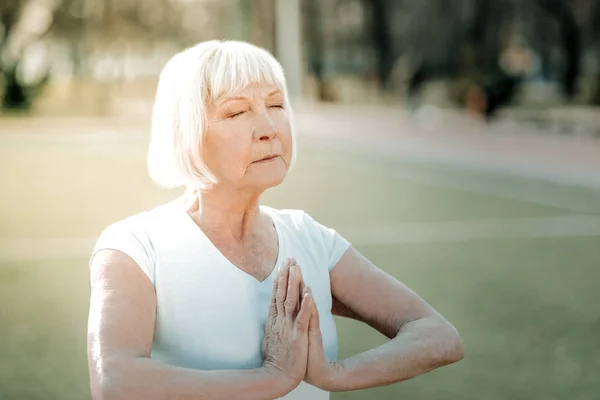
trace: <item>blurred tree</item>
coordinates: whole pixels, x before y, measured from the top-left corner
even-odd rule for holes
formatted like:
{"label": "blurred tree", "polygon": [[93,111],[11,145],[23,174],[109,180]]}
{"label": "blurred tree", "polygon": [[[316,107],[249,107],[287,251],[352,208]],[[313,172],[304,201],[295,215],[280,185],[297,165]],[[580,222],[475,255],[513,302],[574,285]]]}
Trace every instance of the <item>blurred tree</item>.
{"label": "blurred tree", "polygon": [[336,101],[337,97],[332,86],[327,77],[325,71],[325,32],[324,27],[322,2],[316,0],[305,0],[303,3],[303,11],[304,15],[303,26],[304,35],[307,43],[306,47],[309,69],[315,79],[317,88],[317,96],[318,100],[326,102]]}
{"label": "blurred tree", "polygon": [[247,40],[268,50],[274,54],[276,53],[276,49],[275,42],[276,4],[275,0],[244,0],[247,4],[248,11],[249,27]]}
{"label": "blurred tree", "polygon": [[467,86],[464,95],[464,103],[467,108],[480,113],[487,118],[491,118],[499,107],[509,102],[522,79],[521,71],[506,65],[504,66],[499,62],[503,52],[508,47],[517,43],[507,43],[506,37],[511,35],[511,28],[515,27],[509,23],[514,20],[515,8],[519,6],[509,0],[490,2],[486,0],[474,0],[473,7],[473,15],[467,31],[466,42],[468,56],[465,60],[467,64],[464,69],[467,73]]}
{"label": "blurred tree", "polygon": [[576,92],[576,86],[580,71],[581,53],[581,43],[580,30],[575,19],[572,8],[563,0],[539,0],[541,6],[551,18],[555,20],[559,26],[560,41],[559,46],[563,52],[565,57],[565,66],[560,80],[563,91],[567,98],[572,99]]}
{"label": "blurred tree", "polygon": [[[452,3],[429,0],[416,5],[411,5],[411,22],[407,24],[406,31],[403,35],[403,47],[400,51],[408,57],[409,71],[406,86],[406,93],[410,104],[416,106],[419,95],[426,83],[434,81],[451,81],[457,78],[464,66],[465,44],[468,22],[466,18],[469,4],[468,2],[458,0]],[[472,53],[480,55],[479,51]]]}
{"label": "blurred tree", "polygon": [[[576,93],[582,55],[581,48],[580,28],[575,19],[571,2],[560,0],[538,0],[534,2],[522,0],[507,0],[492,2],[484,0],[475,0],[474,18],[466,40],[470,56],[466,70],[470,71],[471,84],[465,95],[465,102],[478,102],[481,107],[481,112],[488,118],[492,117],[498,108],[511,102],[522,83],[531,76],[536,76],[540,68],[544,79],[557,82],[567,99],[572,99]],[[560,54],[558,61],[552,55]]]}
{"label": "blurred tree", "polygon": [[0,21],[2,33],[0,40],[0,81],[2,85],[2,100],[1,107],[7,109],[27,109],[31,103],[31,96],[48,81],[49,74],[48,70],[37,82],[29,83],[24,82],[20,69],[24,55],[29,46],[42,38],[48,33],[52,23],[52,15],[56,4],[51,1],[41,2],[18,0],[1,0],[0,5]]}
{"label": "blurred tree", "polygon": [[396,55],[393,46],[393,39],[391,35],[390,24],[392,22],[390,18],[390,2],[385,0],[363,0],[363,6],[370,18],[367,18],[368,24],[368,28],[373,45],[374,52],[376,60],[376,73],[381,90],[390,90],[390,76],[392,72],[396,58]]}
{"label": "blurred tree", "polygon": [[595,1],[592,16],[590,19],[591,31],[591,45],[592,51],[595,56],[596,62],[595,78],[592,84],[594,85],[593,92],[591,96],[591,103],[600,106],[600,1]]}
{"label": "blurred tree", "polygon": [[[322,88],[326,79],[324,70],[335,64],[335,74],[353,74],[358,80],[376,76],[382,90],[398,90],[400,83],[414,104],[427,83],[436,81],[447,85],[449,95],[461,104],[478,110],[488,118],[492,117],[499,108],[512,102],[526,84],[536,80],[561,89],[566,100],[574,99],[582,77],[582,63],[584,51],[590,40],[584,41],[582,30],[586,24],[594,25],[590,18],[582,18],[584,7],[596,9],[600,7],[600,2],[593,0],[459,0],[450,2],[442,0],[422,0],[418,2],[399,0],[340,0],[326,3],[336,7],[327,7],[316,0],[304,0],[307,45],[310,56],[310,69]],[[342,10],[353,4],[360,4],[363,16],[362,37],[355,32],[353,26],[344,23]],[[368,63],[353,62],[362,58],[369,59]],[[326,47],[329,39],[335,46]]]}
{"label": "blurred tree", "polygon": [[[207,0],[202,3],[166,0],[32,0],[0,0],[0,93],[3,97],[0,107],[7,109],[28,109],[39,90],[51,79],[52,67],[59,63],[70,63],[72,76],[89,76],[95,74],[99,63],[104,63],[110,76],[121,77],[129,73],[130,63],[144,51],[150,54],[154,47],[170,43],[179,48],[195,43],[202,39],[227,36],[223,30],[224,10],[231,5]],[[31,49],[47,49],[41,61],[43,72],[33,81],[26,76],[27,57]],[[68,51],[68,59],[63,61],[61,52],[49,55],[50,51],[66,44]],[[216,16],[214,22],[208,15]]]}

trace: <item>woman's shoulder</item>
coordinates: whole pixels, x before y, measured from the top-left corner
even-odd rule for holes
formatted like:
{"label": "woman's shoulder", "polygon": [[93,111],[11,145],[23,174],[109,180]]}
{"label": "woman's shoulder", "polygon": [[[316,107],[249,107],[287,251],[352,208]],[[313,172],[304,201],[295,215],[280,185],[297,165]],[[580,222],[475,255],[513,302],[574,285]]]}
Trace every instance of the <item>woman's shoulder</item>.
{"label": "woman's shoulder", "polygon": [[168,214],[173,211],[166,205],[161,205],[150,209],[127,216],[110,224],[102,231],[97,240],[89,260],[90,268],[95,255],[101,250],[107,249],[121,251],[130,257],[141,269],[154,284],[154,273],[156,261],[156,244],[161,242],[162,238],[167,235],[168,225],[169,221]]}
{"label": "woman's shoulder", "polygon": [[105,229],[105,231],[115,230],[137,232],[144,232],[151,231],[155,229],[160,229],[165,226],[165,224],[172,220],[172,215],[177,211],[173,203],[165,203],[157,206],[140,211],[136,213],[125,216],[110,223]]}
{"label": "woman's shoulder", "polygon": [[279,221],[277,222],[283,223],[288,226],[294,228],[298,229],[305,228],[307,224],[311,224],[315,221],[308,213],[303,210],[299,209],[279,209],[264,205],[260,207],[271,215]]}
{"label": "woman's shoulder", "polygon": [[334,229],[326,226],[318,222],[310,215],[306,211],[297,209],[276,209],[265,206],[265,210],[270,213],[285,230],[292,236],[303,246],[310,249],[311,253],[325,260],[329,270],[335,266],[341,257],[351,244]]}
{"label": "woman's shoulder", "polygon": [[327,234],[334,231],[334,230],[320,223],[307,212],[300,209],[277,209],[265,206],[261,206],[265,211],[269,212],[274,219],[276,219],[279,224],[284,226],[288,229],[302,235],[315,236],[322,236],[324,233]]}
{"label": "woman's shoulder", "polygon": [[173,230],[168,228],[173,218],[169,215],[175,212],[170,204],[163,204],[153,208],[142,211],[122,218],[107,225],[100,234],[97,240],[92,255],[92,259],[99,250],[106,249],[119,250],[127,254],[139,264],[148,274],[153,264],[153,260],[154,244],[158,238],[159,242],[164,235],[171,234]]}

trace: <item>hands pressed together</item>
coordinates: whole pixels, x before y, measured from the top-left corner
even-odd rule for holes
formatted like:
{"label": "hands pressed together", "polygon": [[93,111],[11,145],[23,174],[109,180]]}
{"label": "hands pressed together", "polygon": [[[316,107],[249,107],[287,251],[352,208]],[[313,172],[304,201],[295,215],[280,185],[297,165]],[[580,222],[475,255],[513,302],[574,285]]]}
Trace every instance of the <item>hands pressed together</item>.
{"label": "hands pressed together", "polygon": [[336,380],[341,372],[341,366],[335,362],[328,360],[323,348],[321,332],[319,325],[319,314],[310,288],[305,286],[300,268],[292,258],[284,266],[275,279],[273,286],[273,291],[265,327],[265,335],[262,347],[263,353],[263,369],[268,373],[288,392],[294,389],[303,381],[327,391],[332,391],[335,385]]}

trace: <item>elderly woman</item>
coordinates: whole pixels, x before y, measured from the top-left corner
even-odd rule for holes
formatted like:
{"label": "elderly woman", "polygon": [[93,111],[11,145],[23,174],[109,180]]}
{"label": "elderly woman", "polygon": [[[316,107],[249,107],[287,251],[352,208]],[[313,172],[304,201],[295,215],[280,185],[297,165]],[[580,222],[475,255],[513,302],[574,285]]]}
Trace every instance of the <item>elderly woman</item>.
{"label": "elderly woman", "polygon": [[[296,152],[291,109],[282,68],[268,52],[244,42],[211,41],[194,46],[173,57],[162,71],[156,97],[148,159],[150,175],[161,187],[186,187],[183,197],[112,224],[102,232],[90,260],[92,290],[89,317],[88,349],[91,392],[96,399],[327,399],[331,391],[348,391],[393,384],[462,359],[464,347],[455,328],[413,291],[372,264],[334,230],[321,225],[302,210],[278,210],[258,204],[263,191],[281,184],[294,161]],[[337,360],[337,334],[333,314],[363,321],[391,339],[385,345],[343,360]]]}

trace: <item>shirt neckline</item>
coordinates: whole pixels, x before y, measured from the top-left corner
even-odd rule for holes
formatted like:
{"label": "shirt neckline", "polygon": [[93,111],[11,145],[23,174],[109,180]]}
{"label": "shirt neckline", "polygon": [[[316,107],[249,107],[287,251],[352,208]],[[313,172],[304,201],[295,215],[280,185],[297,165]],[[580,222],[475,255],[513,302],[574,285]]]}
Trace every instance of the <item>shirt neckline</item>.
{"label": "shirt neckline", "polygon": [[229,269],[233,269],[236,274],[250,280],[259,286],[263,286],[273,282],[273,278],[277,275],[282,265],[284,253],[284,244],[282,228],[276,214],[272,208],[260,205],[260,209],[266,212],[270,217],[277,234],[278,244],[278,253],[276,261],[272,270],[264,280],[260,281],[255,277],[240,268],[228,259],[213,243],[185,210],[180,207],[175,207],[177,214],[181,215],[185,221],[185,224],[190,227],[190,230],[196,232],[196,234],[202,241],[206,248],[212,253],[211,255],[225,264]]}

